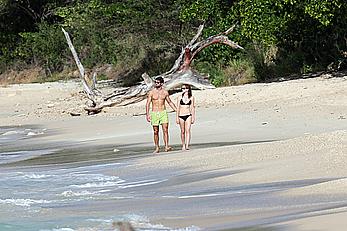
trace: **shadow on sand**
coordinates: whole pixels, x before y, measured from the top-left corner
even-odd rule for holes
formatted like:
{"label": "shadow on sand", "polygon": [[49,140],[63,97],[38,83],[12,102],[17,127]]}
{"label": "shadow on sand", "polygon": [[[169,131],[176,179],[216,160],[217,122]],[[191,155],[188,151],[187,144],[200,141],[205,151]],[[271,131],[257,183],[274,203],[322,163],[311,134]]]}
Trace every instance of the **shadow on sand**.
{"label": "shadow on sand", "polygon": [[[92,145],[85,143],[76,143],[74,144],[54,144],[46,145],[36,144],[23,146],[17,151],[36,150],[43,150],[53,147],[58,150],[52,153],[29,157],[26,159],[1,165],[4,166],[27,166],[59,164],[79,164],[84,165],[95,164],[99,164],[111,162],[117,162],[129,159],[153,155],[153,143],[140,143],[108,145]],[[196,143],[191,145],[191,149],[197,150],[202,149],[229,146],[250,144],[272,142],[275,140],[262,140],[260,141],[246,141],[222,142]],[[172,145],[173,151],[168,153],[162,152],[160,154],[176,153],[180,151],[182,145]]]}

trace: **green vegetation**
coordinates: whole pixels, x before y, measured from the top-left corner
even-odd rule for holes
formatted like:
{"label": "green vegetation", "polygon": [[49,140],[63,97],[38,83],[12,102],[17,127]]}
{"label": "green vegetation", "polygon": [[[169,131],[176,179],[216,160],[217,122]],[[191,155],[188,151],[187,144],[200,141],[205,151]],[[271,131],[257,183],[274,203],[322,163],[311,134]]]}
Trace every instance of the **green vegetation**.
{"label": "green vegetation", "polygon": [[139,80],[143,71],[153,75],[161,73],[169,69],[184,45],[195,35],[198,25],[205,24],[202,38],[222,32],[236,23],[236,27],[230,38],[244,47],[246,51],[237,51],[225,46],[214,45],[200,52],[193,64],[194,68],[210,76],[210,80],[217,86],[222,86],[267,80],[287,75],[346,68],[347,46],[347,5],[344,0],[237,0],[233,1],[219,0],[98,0],[44,0],[0,0],[0,73],[40,67],[42,75],[36,81],[47,81],[64,78],[76,68],[60,27],[63,27],[71,34],[75,47],[83,63],[86,68],[100,68],[109,63],[113,66],[112,75],[99,74],[101,79],[123,77],[125,84],[130,85]]}

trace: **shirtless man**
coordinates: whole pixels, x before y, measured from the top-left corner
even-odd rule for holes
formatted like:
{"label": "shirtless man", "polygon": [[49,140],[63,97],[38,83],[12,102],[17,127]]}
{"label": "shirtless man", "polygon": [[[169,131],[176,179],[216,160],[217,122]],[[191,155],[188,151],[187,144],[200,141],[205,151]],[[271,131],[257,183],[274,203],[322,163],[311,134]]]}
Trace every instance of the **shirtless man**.
{"label": "shirtless man", "polygon": [[[166,152],[173,149],[168,145],[169,140],[168,129],[168,122],[169,124],[168,115],[165,105],[165,101],[167,101],[171,108],[176,111],[176,107],[169,97],[169,93],[163,88],[164,80],[162,77],[157,77],[155,80],[155,88],[149,92],[147,99],[146,108],[146,117],[147,121],[152,123],[154,134],[155,149],[154,153],[159,153],[159,125],[162,125],[163,135],[165,147]],[[152,110],[150,113],[150,105],[152,102]]]}

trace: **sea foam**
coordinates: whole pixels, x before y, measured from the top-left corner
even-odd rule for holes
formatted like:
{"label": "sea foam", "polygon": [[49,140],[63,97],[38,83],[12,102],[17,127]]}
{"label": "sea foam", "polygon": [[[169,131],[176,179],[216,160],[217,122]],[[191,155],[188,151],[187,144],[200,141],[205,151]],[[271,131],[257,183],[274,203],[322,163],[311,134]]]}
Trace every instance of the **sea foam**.
{"label": "sea foam", "polygon": [[50,201],[44,200],[25,199],[24,199],[0,199],[0,204],[9,204],[19,206],[28,207],[34,204],[44,204],[51,203]]}

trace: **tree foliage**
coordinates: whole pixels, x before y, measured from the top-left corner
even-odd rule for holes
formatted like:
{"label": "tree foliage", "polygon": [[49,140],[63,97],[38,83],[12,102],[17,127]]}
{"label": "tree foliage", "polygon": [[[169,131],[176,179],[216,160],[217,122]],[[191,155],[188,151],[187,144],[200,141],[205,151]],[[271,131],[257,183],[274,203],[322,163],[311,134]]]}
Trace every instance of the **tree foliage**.
{"label": "tree foliage", "polygon": [[333,68],[342,68],[346,65],[347,7],[344,0],[166,0],[54,0],[0,0],[0,71],[10,68],[18,62],[41,67],[50,72],[58,72],[67,66],[74,66],[60,29],[63,26],[72,36],[76,47],[86,67],[92,67],[108,63],[120,68],[122,72],[137,75],[143,71],[155,74],[170,68],[171,62],[195,32],[198,24],[206,24],[202,35],[206,37],[218,33],[236,24],[235,31],[230,35],[232,39],[248,49],[244,52],[235,51],[222,46],[211,46],[199,54],[195,63],[197,68],[208,72],[202,63],[208,63],[211,72],[222,73],[222,69],[230,66],[232,60],[244,60],[249,62],[258,78],[262,80],[273,76]]}

